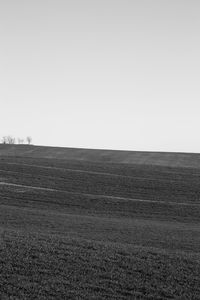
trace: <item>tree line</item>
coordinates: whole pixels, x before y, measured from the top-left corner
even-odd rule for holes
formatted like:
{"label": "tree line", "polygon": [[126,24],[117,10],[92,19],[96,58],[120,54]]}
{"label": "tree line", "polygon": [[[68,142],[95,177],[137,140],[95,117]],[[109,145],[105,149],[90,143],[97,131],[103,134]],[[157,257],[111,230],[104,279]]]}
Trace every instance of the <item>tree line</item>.
{"label": "tree line", "polygon": [[28,145],[32,144],[32,138],[31,136],[27,136],[25,139],[21,138],[17,138],[17,140],[15,137],[9,136],[3,136],[2,139],[2,144],[28,144]]}

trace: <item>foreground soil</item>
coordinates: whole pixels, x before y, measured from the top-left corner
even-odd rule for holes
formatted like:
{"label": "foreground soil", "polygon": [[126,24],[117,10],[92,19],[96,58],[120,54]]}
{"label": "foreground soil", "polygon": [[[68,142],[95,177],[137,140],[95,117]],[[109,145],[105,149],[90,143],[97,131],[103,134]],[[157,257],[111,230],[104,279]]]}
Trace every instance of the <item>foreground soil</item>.
{"label": "foreground soil", "polygon": [[169,167],[165,166],[104,163],[70,160],[11,157],[1,156],[0,161],[0,299],[192,299],[200,299],[200,195],[200,172],[198,168]]}

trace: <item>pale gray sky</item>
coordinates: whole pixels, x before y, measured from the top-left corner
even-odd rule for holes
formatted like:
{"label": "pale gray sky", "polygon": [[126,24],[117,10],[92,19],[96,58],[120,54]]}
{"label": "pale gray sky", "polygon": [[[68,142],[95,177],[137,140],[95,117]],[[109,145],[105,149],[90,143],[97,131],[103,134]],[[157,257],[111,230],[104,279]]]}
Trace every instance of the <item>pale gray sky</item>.
{"label": "pale gray sky", "polygon": [[71,147],[167,151],[200,152],[200,28],[200,1],[196,0],[53,0],[0,0],[0,137],[8,134],[21,137],[32,135],[34,144],[53,145]]}

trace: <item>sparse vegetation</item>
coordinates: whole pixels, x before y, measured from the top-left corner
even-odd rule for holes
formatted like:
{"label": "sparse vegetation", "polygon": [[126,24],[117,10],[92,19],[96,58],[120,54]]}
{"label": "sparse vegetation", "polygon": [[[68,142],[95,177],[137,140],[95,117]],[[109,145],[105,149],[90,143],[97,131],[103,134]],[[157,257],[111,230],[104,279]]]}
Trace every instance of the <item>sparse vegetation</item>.
{"label": "sparse vegetation", "polygon": [[[3,136],[1,140],[2,140],[2,144],[16,144],[16,138],[9,135],[7,136]],[[32,137],[30,136],[29,135],[26,139],[27,144],[30,145],[32,142]],[[19,144],[24,144],[24,139],[22,138],[17,138],[18,145]]]}
{"label": "sparse vegetation", "polygon": [[4,136],[2,139],[2,143],[5,144],[15,144],[16,140],[14,137],[10,136]]}
{"label": "sparse vegetation", "polygon": [[24,139],[18,138],[18,144],[24,144]]}

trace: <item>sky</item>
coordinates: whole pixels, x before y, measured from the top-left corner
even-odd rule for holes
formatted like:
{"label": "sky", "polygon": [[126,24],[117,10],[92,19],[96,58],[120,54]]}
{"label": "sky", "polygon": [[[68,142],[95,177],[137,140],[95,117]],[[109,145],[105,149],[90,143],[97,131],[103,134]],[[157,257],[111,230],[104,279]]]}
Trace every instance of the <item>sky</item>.
{"label": "sky", "polygon": [[195,0],[18,0],[0,0],[0,137],[7,135],[24,138],[31,135],[34,145],[45,145],[69,147],[150,151],[195,152],[200,152],[200,17],[200,1]]}

